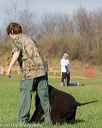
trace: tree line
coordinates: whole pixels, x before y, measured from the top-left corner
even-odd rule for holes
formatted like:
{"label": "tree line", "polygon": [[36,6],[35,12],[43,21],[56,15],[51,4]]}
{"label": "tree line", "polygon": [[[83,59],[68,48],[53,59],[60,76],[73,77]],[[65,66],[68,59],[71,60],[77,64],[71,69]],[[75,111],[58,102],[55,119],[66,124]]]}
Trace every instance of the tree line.
{"label": "tree line", "polygon": [[[14,17],[10,18],[9,16],[7,24],[8,23],[15,20],[20,23],[23,27],[23,29],[24,33],[28,35],[35,40],[42,51],[46,56],[48,58],[61,58],[64,52],[67,52],[70,56],[71,60],[77,60],[88,63],[101,65],[102,63],[102,10],[101,8],[94,11],[88,11],[87,9],[80,7],[71,15],[58,14],[47,14],[43,16],[37,22],[36,16],[34,13],[27,9],[22,10],[18,14],[15,10],[16,20]],[[5,33],[1,34],[1,42],[0,44],[4,43],[6,45],[8,44],[4,42],[11,42],[7,40],[9,39],[8,38]]]}

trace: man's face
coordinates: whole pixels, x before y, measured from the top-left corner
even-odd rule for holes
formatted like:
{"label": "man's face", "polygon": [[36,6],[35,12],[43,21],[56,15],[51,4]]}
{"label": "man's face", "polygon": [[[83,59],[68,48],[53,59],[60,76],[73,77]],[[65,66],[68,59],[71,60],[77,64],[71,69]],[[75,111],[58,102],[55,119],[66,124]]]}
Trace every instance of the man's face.
{"label": "man's face", "polygon": [[10,33],[9,35],[12,39],[16,37],[15,36],[17,35],[13,34]]}

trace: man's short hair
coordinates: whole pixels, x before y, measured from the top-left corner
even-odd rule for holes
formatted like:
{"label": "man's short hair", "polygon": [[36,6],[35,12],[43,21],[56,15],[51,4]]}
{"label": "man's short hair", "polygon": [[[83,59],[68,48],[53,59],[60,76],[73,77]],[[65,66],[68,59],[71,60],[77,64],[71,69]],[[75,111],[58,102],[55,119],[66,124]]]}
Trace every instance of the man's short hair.
{"label": "man's short hair", "polygon": [[13,22],[9,24],[7,28],[7,33],[8,35],[13,32],[13,34],[17,34],[22,33],[22,29],[21,25],[17,24],[19,23]]}
{"label": "man's short hair", "polygon": [[63,56],[63,58],[67,59],[69,56],[67,53],[64,53]]}

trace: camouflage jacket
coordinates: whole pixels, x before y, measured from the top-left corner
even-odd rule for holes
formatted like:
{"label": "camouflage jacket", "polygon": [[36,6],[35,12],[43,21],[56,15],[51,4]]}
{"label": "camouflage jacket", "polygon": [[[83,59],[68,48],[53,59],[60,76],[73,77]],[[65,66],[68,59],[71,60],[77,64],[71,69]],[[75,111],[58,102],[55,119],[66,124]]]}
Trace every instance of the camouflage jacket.
{"label": "camouflage jacket", "polygon": [[46,58],[41,55],[40,54],[40,53],[37,46],[36,47],[36,43],[30,38],[22,34],[18,34],[14,37],[13,41],[12,50],[12,55],[15,52],[19,51],[20,53],[20,55],[18,59],[19,65],[22,73],[20,74],[22,74],[21,77],[22,80],[27,79],[29,79],[39,77],[45,75],[46,75],[48,67],[47,64]]}

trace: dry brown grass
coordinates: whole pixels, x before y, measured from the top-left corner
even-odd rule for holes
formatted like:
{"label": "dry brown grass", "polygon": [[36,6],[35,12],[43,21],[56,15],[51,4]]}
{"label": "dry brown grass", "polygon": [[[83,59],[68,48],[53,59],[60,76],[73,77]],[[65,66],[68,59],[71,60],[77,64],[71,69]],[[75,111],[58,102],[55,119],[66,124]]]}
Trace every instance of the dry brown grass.
{"label": "dry brown grass", "polygon": [[7,43],[0,43],[0,65],[7,63],[7,59],[11,54],[11,44]]}

